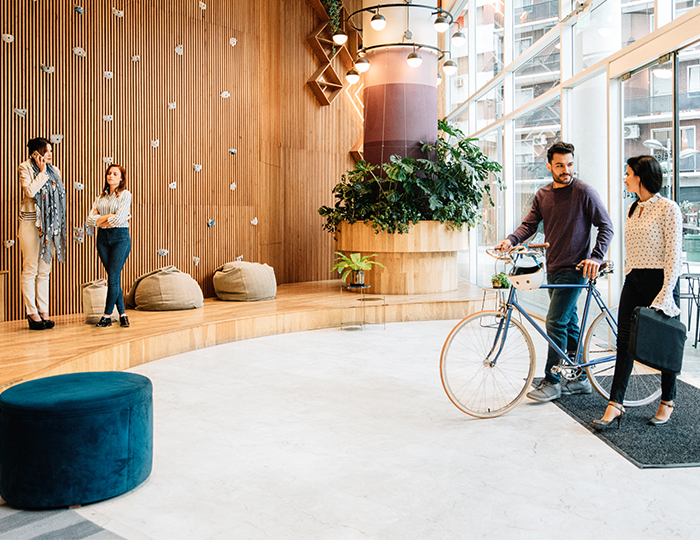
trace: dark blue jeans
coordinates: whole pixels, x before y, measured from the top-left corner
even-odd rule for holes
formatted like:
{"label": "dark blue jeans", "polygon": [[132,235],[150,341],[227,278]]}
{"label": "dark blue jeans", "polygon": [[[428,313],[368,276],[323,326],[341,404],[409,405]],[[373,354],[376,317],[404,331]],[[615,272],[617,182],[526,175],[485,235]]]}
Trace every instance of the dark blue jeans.
{"label": "dark blue jeans", "polygon": [[[555,344],[561,348],[563,352],[575,351],[577,346],[580,334],[579,322],[577,315],[577,301],[583,289],[579,288],[565,288],[561,289],[549,289],[550,303],[546,321],[547,334]],[[563,271],[553,274],[548,274],[547,278],[548,284],[584,284],[586,280],[580,271]],[[560,359],[558,354],[553,348],[549,347],[545,372],[545,379],[552,383],[559,383],[560,376],[552,373],[552,368],[559,364]]]}
{"label": "dark blue jeans", "polygon": [[108,290],[104,314],[110,315],[116,305],[120,315],[125,314],[125,309],[121,284],[121,272],[131,250],[131,242],[128,228],[99,228],[96,243],[99,257],[108,275]]}

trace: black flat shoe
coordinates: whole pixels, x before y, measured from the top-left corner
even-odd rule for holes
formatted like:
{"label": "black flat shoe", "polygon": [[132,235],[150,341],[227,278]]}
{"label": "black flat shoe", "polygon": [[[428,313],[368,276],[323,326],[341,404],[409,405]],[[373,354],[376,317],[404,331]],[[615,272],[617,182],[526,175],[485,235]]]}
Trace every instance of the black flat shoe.
{"label": "black flat shoe", "polygon": [[42,317],[42,321],[45,325],[45,328],[48,329],[54,328],[55,324],[55,322],[49,319],[43,319]]}
{"label": "black flat shoe", "polygon": [[126,315],[122,315],[121,317],[120,315],[120,326],[123,327],[129,327],[130,325],[128,317]]}
{"label": "black flat shoe", "polygon": [[108,327],[112,325],[112,322],[111,317],[104,317],[104,315],[96,325],[96,327]]}
{"label": "black flat shoe", "polygon": [[27,319],[29,324],[29,328],[32,330],[43,330],[47,328],[45,321],[41,320],[40,321],[36,321],[27,316]]}

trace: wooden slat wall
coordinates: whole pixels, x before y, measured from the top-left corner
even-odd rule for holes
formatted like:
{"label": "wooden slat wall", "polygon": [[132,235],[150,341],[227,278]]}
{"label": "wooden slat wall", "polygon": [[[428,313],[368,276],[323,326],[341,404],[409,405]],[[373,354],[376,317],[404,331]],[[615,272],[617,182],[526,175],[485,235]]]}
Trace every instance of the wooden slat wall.
{"label": "wooden slat wall", "polygon": [[[126,167],[133,198],[132,251],[123,273],[125,292],[141,274],[171,264],[195,277],[207,297],[213,296],[212,277],[216,267],[237,257],[273,265],[279,283],[329,279],[333,255],[333,239],[322,230],[318,206],[332,203],[331,188],[353,164],[348,152],[363,130],[346,95],[321,108],[306,82],[318,65],[306,39],[319,21],[305,0],[209,0],[201,11],[198,0],[110,0],[80,0],[84,15],[74,12],[74,0],[43,0],[39,2],[1,2],[0,31],[14,35],[14,43],[0,43],[0,154],[1,192],[0,240],[16,239],[20,191],[16,168],[27,156],[25,144],[31,137],[64,134],[63,142],[54,146],[54,164],[60,168],[68,193],[69,254],[66,265],[54,264],[51,281],[51,310],[55,315],[80,312],[80,284],[105,276],[96,254],[94,237],[79,245],[72,240],[73,227],[81,227],[102,185],[108,156]],[[6,310],[8,320],[24,317],[20,292],[20,250],[17,242],[12,248],[0,247],[0,269],[10,270]],[[83,47],[88,55],[82,59],[72,52],[73,47]],[[54,66],[54,74],[42,73],[40,64]],[[14,108],[28,109],[25,119],[14,114]],[[112,6],[124,11],[123,19],[112,15]],[[75,181],[84,184],[82,192],[73,188]],[[156,253],[161,248],[170,251],[164,258]],[[184,55],[175,54],[176,46],[183,45]],[[103,71],[113,71],[113,79],[105,79]],[[101,117],[112,114],[115,120],[106,123]],[[193,170],[194,163],[203,165],[200,173]],[[238,42],[233,48],[228,41],[234,36]],[[224,91],[231,93],[227,100],[219,96]],[[353,10],[358,0],[345,4]],[[176,180],[175,191],[167,186]],[[210,229],[207,219],[217,222]]]}

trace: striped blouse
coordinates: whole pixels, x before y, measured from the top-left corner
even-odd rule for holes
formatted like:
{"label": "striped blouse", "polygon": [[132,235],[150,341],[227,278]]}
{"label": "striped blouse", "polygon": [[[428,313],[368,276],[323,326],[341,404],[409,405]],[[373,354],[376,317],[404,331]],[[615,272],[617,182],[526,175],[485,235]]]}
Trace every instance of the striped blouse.
{"label": "striped blouse", "polygon": [[[132,217],[130,212],[131,194],[128,190],[123,190],[119,196],[114,194],[98,197],[94,202],[89,216],[85,224],[91,227],[97,227],[97,220],[101,215],[115,214],[107,220],[107,224],[102,225],[102,228],[129,228],[129,219]],[[97,210],[97,215],[92,211]]]}
{"label": "striped blouse", "polygon": [[664,269],[664,284],[650,307],[661,310],[668,316],[675,316],[681,313],[673,298],[673,291],[681,271],[682,241],[682,216],[679,206],[674,202],[661,196],[657,193],[648,200],[639,203],[632,216],[626,219],[625,240],[626,261],[624,272],[627,276],[633,269]]}

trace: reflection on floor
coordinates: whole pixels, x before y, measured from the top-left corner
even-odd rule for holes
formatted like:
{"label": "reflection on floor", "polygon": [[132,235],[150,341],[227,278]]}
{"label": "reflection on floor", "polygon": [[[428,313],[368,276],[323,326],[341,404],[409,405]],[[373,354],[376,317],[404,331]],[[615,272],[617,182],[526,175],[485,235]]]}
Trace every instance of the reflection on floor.
{"label": "reflection on floor", "polygon": [[463,415],[448,400],[441,387],[438,366],[441,347],[454,321],[391,324],[366,327],[364,331],[330,329],[260,338],[204,349],[153,362],[132,370],[152,378],[155,390],[155,461],[153,476],[135,492],[79,509],[82,515],[130,540],[227,539],[370,539],[561,538],[692,538],[700,526],[700,515],[696,510],[700,469],[639,470],[553,405],[525,402],[504,417],[482,421]]}

